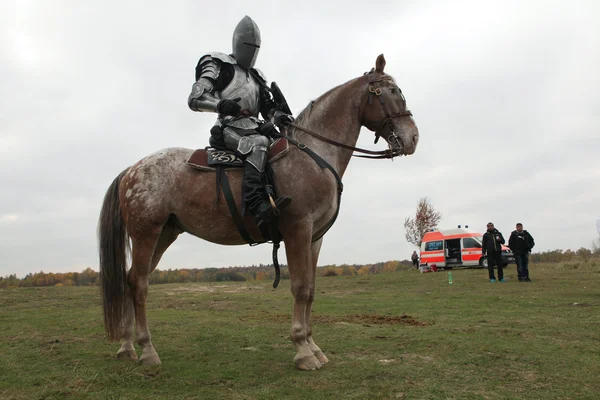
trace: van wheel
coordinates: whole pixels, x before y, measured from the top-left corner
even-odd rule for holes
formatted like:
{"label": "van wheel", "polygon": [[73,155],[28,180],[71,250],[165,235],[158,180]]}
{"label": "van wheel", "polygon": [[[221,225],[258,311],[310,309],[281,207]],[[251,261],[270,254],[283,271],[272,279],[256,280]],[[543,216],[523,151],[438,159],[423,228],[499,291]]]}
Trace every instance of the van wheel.
{"label": "van wheel", "polygon": [[479,260],[479,264],[481,268],[483,268],[487,269],[488,265],[488,261],[487,257],[483,257]]}

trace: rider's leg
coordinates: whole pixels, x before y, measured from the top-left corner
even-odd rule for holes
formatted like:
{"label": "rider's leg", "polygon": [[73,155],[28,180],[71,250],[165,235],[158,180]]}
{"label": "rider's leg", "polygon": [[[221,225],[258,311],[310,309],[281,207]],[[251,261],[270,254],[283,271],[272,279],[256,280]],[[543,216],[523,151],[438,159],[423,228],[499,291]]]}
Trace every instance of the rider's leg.
{"label": "rider's leg", "polygon": [[[274,209],[265,191],[264,182],[265,169],[267,161],[268,140],[265,136],[259,135],[251,135],[243,138],[240,143],[241,148],[248,146],[245,142],[246,139],[252,143],[250,152],[245,159],[243,187],[244,202],[248,210],[255,216],[257,224],[260,227],[264,222],[268,222],[272,218]],[[288,196],[281,196],[275,202],[277,208],[282,208],[288,205],[292,201]]]}
{"label": "rider's leg", "polygon": [[[234,150],[244,157],[244,171],[243,186],[242,190],[244,203],[247,210],[256,218],[257,226],[269,221],[272,216],[273,208],[265,191],[264,182],[264,176],[267,159],[267,152],[269,141],[265,136],[259,135],[251,135],[241,136],[231,128],[224,128],[224,135],[225,142],[228,148]],[[275,201],[278,208],[282,208],[288,205],[291,201],[290,197],[282,196]]]}
{"label": "rider's leg", "polygon": [[243,138],[240,142],[240,152],[246,155],[244,163],[244,175],[242,187],[243,200],[247,210],[256,217],[258,225],[264,220],[272,208],[268,200],[264,187],[263,177],[267,159],[267,152],[268,140],[266,137],[258,135],[250,135]]}

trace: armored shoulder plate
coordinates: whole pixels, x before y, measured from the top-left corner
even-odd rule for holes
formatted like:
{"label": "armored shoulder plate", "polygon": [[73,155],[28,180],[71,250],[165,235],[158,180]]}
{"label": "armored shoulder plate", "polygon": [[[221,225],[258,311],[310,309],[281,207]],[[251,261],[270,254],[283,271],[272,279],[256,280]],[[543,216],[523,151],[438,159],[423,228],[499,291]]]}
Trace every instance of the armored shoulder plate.
{"label": "armored shoulder plate", "polygon": [[266,83],[267,81],[267,79],[263,72],[257,68],[253,68],[252,70],[256,72],[259,77]]}
{"label": "armored shoulder plate", "polygon": [[216,80],[219,74],[220,67],[221,63],[225,63],[235,65],[236,63],[235,59],[228,55],[221,53],[213,52],[215,53],[208,53],[202,56],[199,60],[196,67],[195,72],[195,78],[196,82],[201,76],[204,76],[211,79]]}
{"label": "armored shoulder plate", "polygon": [[222,62],[234,65],[237,64],[236,60],[231,56],[223,53],[215,52],[210,52],[212,53],[208,53],[201,58],[201,59],[208,56],[214,59],[216,59]]}

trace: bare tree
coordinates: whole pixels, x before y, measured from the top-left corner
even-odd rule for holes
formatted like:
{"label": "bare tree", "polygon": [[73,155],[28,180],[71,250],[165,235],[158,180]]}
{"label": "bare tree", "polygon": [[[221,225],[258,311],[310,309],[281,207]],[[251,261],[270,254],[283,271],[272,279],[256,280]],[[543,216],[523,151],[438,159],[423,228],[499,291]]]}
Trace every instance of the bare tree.
{"label": "bare tree", "polygon": [[592,253],[595,255],[599,256],[600,254],[600,235],[599,237],[595,239],[592,243]]}
{"label": "bare tree", "polygon": [[426,197],[420,199],[416,209],[416,213],[414,218],[407,217],[404,222],[405,234],[406,240],[416,246],[420,247],[424,234],[428,231],[437,227],[442,217],[441,213],[435,210],[431,203],[430,203]]}

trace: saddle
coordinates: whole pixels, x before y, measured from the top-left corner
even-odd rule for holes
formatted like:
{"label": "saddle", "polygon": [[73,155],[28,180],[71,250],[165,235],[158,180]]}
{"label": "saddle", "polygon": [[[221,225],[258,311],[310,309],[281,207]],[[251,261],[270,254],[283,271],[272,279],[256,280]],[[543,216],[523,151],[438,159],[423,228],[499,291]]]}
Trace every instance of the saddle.
{"label": "saddle", "polygon": [[[195,150],[186,162],[190,166],[202,171],[217,171],[217,167],[221,167],[226,169],[231,168],[239,168],[243,167],[243,160],[233,151],[210,147]],[[289,144],[287,139],[283,138],[279,138],[270,145],[268,153],[268,162],[273,162],[283,157],[289,150]]]}

